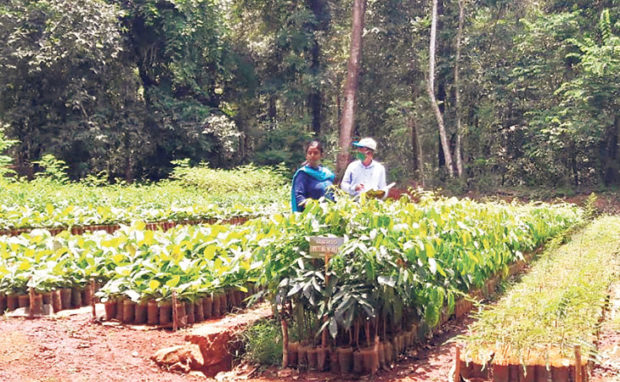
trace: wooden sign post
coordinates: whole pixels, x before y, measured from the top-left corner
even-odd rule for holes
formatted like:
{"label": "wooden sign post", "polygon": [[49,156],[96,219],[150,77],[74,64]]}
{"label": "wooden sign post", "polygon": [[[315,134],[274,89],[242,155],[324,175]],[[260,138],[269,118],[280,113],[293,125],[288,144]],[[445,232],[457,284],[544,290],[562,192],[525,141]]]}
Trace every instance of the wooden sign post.
{"label": "wooden sign post", "polygon": [[[344,238],[340,237],[313,236],[309,238],[310,245],[309,254],[312,257],[324,259],[325,277],[325,284],[327,287],[329,280],[328,271],[328,267],[330,256],[337,253],[340,247],[344,242]],[[328,339],[327,334],[327,330],[324,329],[322,333],[322,347],[326,348]],[[327,320],[326,316],[323,320]]]}
{"label": "wooden sign post", "polygon": [[313,236],[309,238],[310,246],[309,253],[311,257],[320,258],[324,256],[335,254],[337,253],[340,247],[344,242],[344,238],[340,237],[333,237]]}

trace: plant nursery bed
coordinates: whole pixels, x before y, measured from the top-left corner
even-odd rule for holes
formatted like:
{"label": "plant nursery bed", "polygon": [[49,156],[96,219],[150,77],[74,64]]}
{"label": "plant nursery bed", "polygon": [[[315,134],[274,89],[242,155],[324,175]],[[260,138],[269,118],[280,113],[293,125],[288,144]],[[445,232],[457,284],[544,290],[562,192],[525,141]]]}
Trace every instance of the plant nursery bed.
{"label": "plant nursery bed", "polygon": [[452,371],[454,355],[454,344],[449,341],[454,337],[466,333],[467,326],[473,321],[469,318],[449,320],[440,331],[436,331],[426,343],[410,349],[406,352],[400,355],[398,361],[388,367],[382,368],[373,376],[368,375],[362,376],[352,374],[344,375],[308,370],[302,370],[290,368],[282,369],[277,366],[266,367],[250,364],[240,364],[231,371],[219,374],[215,377],[219,381],[241,381],[264,382],[289,381],[304,382],[331,381],[337,382],[362,381],[387,382],[446,382]]}
{"label": "plant nursery bed", "polygon": [[606,310],[609,306],[609,289],[616,279],[620,265],[620,217],[605,217],[596,221],[571,238],[569,243],[545,253],[523,280],[512,288],[495,307],[482,311],[467,336],[460,338],[465,344],[457,358],[456,375],[462,377],[505,382],[516,381],[590,381],[597,350],[597,339]]}
{"label": "plant nursery bed", "polygon": [[[98,224],[96,225],[76,225],[69,227],[65,226],[57,227],[28,227],[12,229],[0,229],[0,236],[17,236],[31,231],[37,229],[45,229],[49,231],[52,237],[64,231],[69,231],[74,235],[81,235],[87,232],[105,231],[111,234],[121,228],[120,224]],[[240,225],[252,219],[256,218],[256,216],[233,216],[228,218],[220,218],[200,219],[173,221],[174,220],[165,221],[149,222],[145,224],[145,228],[149,230],[161,230],[166,231],[179,225],[200,225],[221,224]],[[125,222],[121,224],[129,225],[130,223]]]}
{"label": "plant nursery bed", "polygon": [[[459,319],[453,318],[444,324],[441,330],[434,333],[427,343],[412,349],[401,355],[398,362],[385,369],[380,369],[375,376],[344,376],[308,370],[285,369],[275,366],[261,368],[256,365],[248,364],[239,365],[229,372],[221,373],[216,376],[217,381],[235,381],[272,382],[285,380],[300,382],[329,381],[360,381],[391,382],[440,382],[453,381],[455,366],[454,360],[456,356],[454,338],[466,334],[469,326],[476,320],[471,316],[465,316]],[[603,364],[595,364],[589,382],[616,382],[620,373],[620,331],[618,326],[620,317],[620,283],[616,283],[612,299],[609,303],[612,307],[606,317],[599,336],[599,352],[604,359]],[[469,380],[479,382],[489,382],[493,381],[492,377]],[[491,303],[486,308],[491,310],[496,303]]]}

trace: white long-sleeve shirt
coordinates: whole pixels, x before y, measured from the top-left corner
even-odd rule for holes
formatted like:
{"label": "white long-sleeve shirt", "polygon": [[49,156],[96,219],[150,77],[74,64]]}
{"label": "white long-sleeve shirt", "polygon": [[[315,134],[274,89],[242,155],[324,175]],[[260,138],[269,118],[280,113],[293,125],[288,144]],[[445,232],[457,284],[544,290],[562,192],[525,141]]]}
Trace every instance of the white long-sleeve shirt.
{"label": "white long-sleeve shirt", "polygon": [[[385,167],[380,163],[374,160],[368,166],[364,166],[360,160],[356,160],[348,165],[341,183],[341,188],[346,192],[353,196],[357,196],[362,192],[373,189],[378,190],[386,189],[386,178]],[[355,187],[360,184],[364,184],[364,188],[360,191],[355,191]]]}

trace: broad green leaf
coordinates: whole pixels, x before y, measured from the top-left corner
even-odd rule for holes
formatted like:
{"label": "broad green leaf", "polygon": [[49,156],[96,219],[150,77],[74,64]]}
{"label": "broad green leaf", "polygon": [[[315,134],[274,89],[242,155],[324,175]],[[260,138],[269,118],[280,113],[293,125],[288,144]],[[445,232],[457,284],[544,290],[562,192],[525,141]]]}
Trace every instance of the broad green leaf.
{"label": "broad green leaf", "polygon": [[179,275],[175,275],[169,280],[165,283],[165,285],[171,288],[175,288],[179,283],[180,281],[180,277]]}
{"label": "broad green leaf", "polygon": [[148,286],[149,290],[154,291],[155,291],[160,287],[161,283],[158,281],[153,279],[149,281]]}
{"label": "broad green leaf", "polygon": [[430,258],[434,257],[435,253],[435,249],[431,242],[426,242],[425,245],[426,255]]}

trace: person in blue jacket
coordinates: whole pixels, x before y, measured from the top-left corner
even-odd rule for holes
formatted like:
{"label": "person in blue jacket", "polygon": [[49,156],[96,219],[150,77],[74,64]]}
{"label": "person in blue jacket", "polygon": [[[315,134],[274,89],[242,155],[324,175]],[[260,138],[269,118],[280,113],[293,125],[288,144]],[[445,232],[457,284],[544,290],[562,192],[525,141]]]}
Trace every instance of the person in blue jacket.
{"label": "person in blue jacket", "polygon": [[323,147],[319,141],[315,140],[308,143],[305,148],[306,160],[296,172],[293,178],[292,184],[291,203],[293,212],[300,212],[304,210],[307,199],[318,199],[326,195],[329,187],[333,185],[335,175],[332,171],[320,164],[323,154]]}

